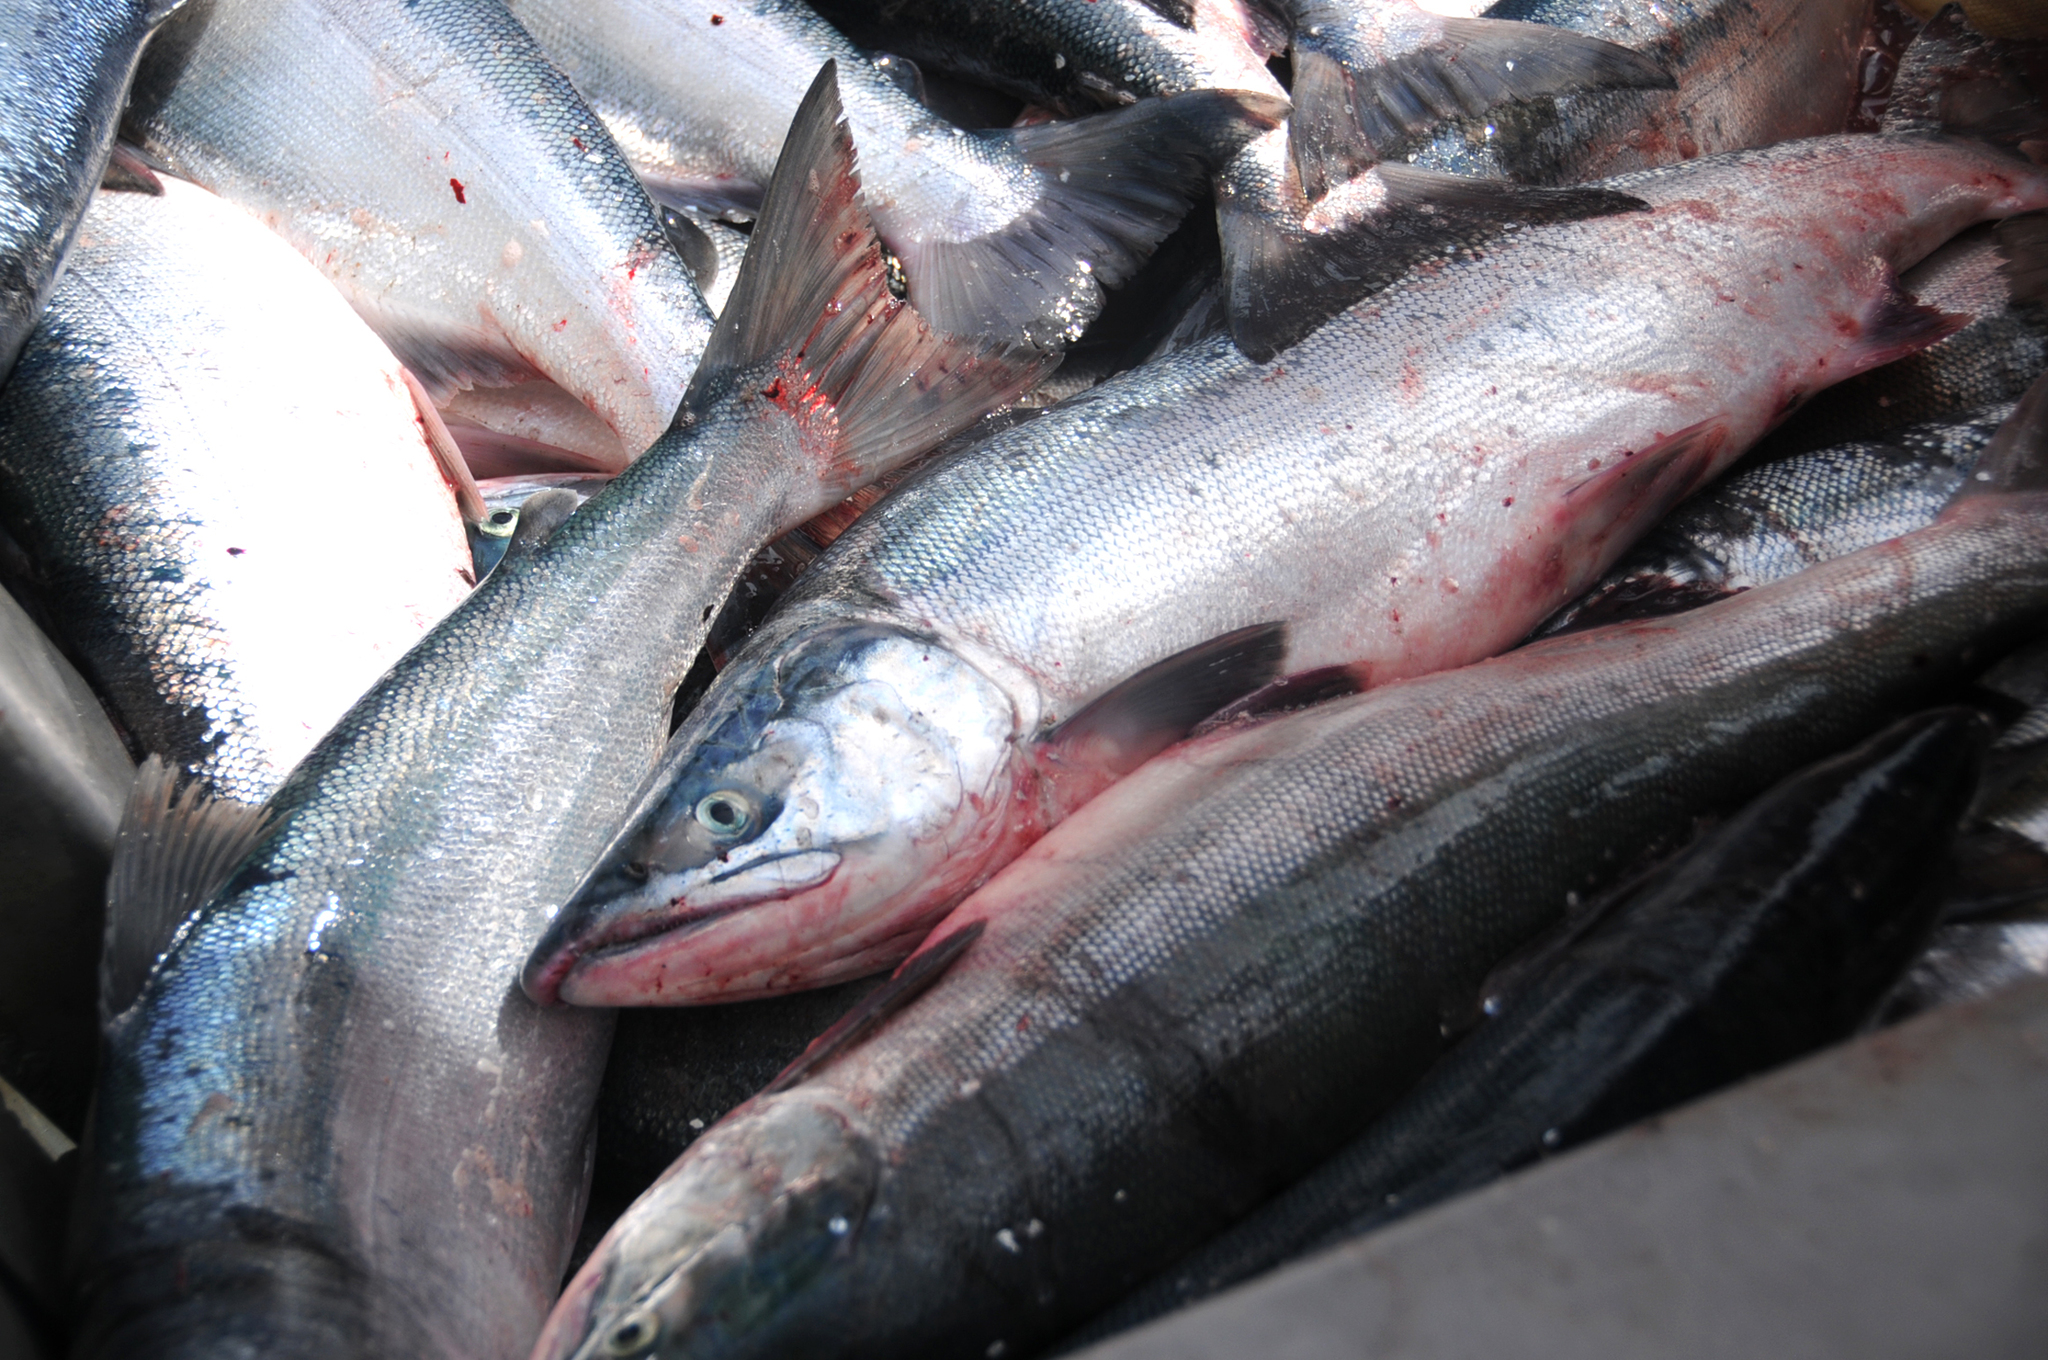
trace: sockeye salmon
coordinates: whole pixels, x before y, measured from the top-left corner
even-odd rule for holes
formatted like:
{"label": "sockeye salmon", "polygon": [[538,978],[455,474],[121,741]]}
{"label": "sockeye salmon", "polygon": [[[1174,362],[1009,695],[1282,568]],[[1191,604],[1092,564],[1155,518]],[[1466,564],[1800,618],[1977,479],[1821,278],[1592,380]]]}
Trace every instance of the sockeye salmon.
{"label": "sockeye salmon", "polygon": [[[318,267],[441,402],[468,388],[508,388],[503,409],[474,396],[466,412],[481,424],[546,410],[550,442],[582,448],[614,470],[667,429],[707,340],[713,320],[654,208],[601,122],[498,0],[202,0],[167,24],[140,71],[125,125],[152,157],[264,220]],[[565,390],[568,413],[523,390],[553,384]]]}
{"label": "sockeye salmon", "polygon": [[[579,1214],[609,1017],[540,1011],[516,991],[518,962],[617,824],[666,731],[669,701],[730,583],[761,543],[1028,386],[1044,360],[938,336],[889,293],[882,253],[862,210],[828,66],[800,113],[737,285],[692,388],[688,419],[546,538],[527,541],[357,704],[271,798],[253,849],[165,945],[117,934],[110,957],[147,970],[136,998],[115,997],[82,1192],[78,1356],[515,1357],[525,1352],[558,1288]],[[136,802],[136,831],[208,831],[214,811]],[[135,906],[147,906],[151,867],[116,860]]]}
{"label": "sockeye salmon", "polygon": [[1278,675],[1346,664],[1373,684],[1466,663],[1510,646],[1593,579],[1686,492],[1714,476],[1805,394],[1932,342],[1961,322],[1903,300],[1893,278],[1965,226],[2048,203],[2048,175],[1983,147],[1920,135],[1822,138],[1654,171],[1612,183],[1650,204],[1645,212],[1532,228],[1413,274],[1264,364],[1218,338],[1146,366],[924,471],[854,524],[743,648],[683,728],[623,833],[528,962],[524,985],[536,999],[607,1005],[730,1000],[855,976],[901,959],[943,911],[1075,806],[1214,710]]}
{"label": "sockeye salmon", "polygon": [[1090,1316],[1326,1157],[1414,1079],[1441,1047],[1443,1016],[1470,1010],[1485,974],[1514,945],[1559,918],[1568,896],[1609,885],[1646,847],[1683,838],[1701,811],[1731,810],[1779,778],[1959,684],[1995,650],[2048,621],[2048,495],[2036,490],[1959,501],[1936,526],[1681,617],[1591,632],[1195,740],[1152,762],[1015,861],[942,924],[917,960],[965,949],[930,987],[849,1048],[824,1049],[707,1133],[612,1228],[557,1304],[534,1359],[1022,1355]]}
{"label": "sockeye salmon", "polygon": [[[159,193],[102,190],[90,209],[68,272],[0,399],[0,524],[22,544],[56,630],[143,754],[157,754],[222,796],[259,803],[368,688],[470,592],[470,560],[456,506],[397,360],[309,264],[248,216],[193,185],[166,177]],[[352,525],[345,567],[308,547],[306,518],[339,480],[375,506]]]}

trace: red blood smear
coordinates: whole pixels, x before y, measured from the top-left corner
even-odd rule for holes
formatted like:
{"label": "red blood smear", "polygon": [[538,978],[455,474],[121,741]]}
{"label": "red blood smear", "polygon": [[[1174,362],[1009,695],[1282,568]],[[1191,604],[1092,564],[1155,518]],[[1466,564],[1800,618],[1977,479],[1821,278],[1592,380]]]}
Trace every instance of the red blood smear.
{"label": "red blood smear", "polygon": [[448,182],[459,204],[466,204],[466,198],[464,186],[458,179],[451,177]]}

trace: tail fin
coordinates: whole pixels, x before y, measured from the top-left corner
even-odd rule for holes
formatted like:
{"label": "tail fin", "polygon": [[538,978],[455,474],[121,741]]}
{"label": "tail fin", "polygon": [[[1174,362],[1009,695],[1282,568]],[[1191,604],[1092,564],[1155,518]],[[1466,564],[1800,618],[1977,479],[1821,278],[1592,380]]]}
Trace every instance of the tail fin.
{"label": "tail fin", "polygon": [[2005,261],[2002,267],[2013,303],[2048,304],[2048,213],[2033,213],[2005,220],[1995,230],[1999,251]]}
{"label": "tail fin", "polygon": [[2024,394],[2012,415],[2005,421],[1977,461],[1976,467],[1952,500],[1944,515],[1966,501],[1980,496],[2048,491],[2048,373],[2044,373]]}
{"label": "tail fin", "polygon": [[2017,59],[2024,49],[2037,58],[2048,48],[2039,43],[2021,45],[1990,40],[1969,25],[1959,4],[1949,4],[1926,24],[1904,51],[1880,127],[1885,132],[1942,131],[2011,146],[2048,135],[2048,111],[2044,111],[2042,92]]}
{"label": "tail fin", "polygon": [[887,259],[860,197],[852,140],[841,113],[834,62],[819,72],[792,125],[732,292],[683,403],[682,420],[742,382],[765,381],[761,394],[795,415],[832,421],[831,466],[821,469],[813,499],[790,507],[794,524],[824,509],[883,471],[923,451],[1028,390],[1057,360],[1039,351],[941,333],[890,290]]}
{"label": "tail fin", "polygon": [[1590,187],[1551,189],[1460,177],[1397,163],[1381,164],[1348,181],[1311,207],[1304,202],[1277,132],[1267,134],[1239,157],[1219,188],[1219,225],[1223,250],[1223,292],[1231,335],[1247,356],[1264,361],[1395,279],[1418,261],[1470,249],[1524,225],[1599,216],[1647,207],[1639,200],[1614,190]]}
{"label": "tail fin", "polygon": [[1582,91],[1633,88],[1675,89],[1675,80],[1652,58],[1619,45],[1550,25],[1498,19],[1438,16],[1405,1],[1362,6],[1325,0],[1301,0],[1290,54],[1293,68],[1292,152],[1304,192],[1311,202],[1441,120],[1480,114],[1501,102]]}
{"label": "tail fin", "polygon": [[913,303],[936,327],[956,333],[998,335],[1053,350],[1077,337],[1103,306],[1102,288],[1121,285],[1179,222],[1215,171],[1256,134],[1277,124],[1286,112],[1283,102],[1266,94],[1205,89],[1145,100],[1124,109],[1071,120],[973,134],[1030,165],[1039,186],[1038,200],[996,232],[963,240],[897,240]]}

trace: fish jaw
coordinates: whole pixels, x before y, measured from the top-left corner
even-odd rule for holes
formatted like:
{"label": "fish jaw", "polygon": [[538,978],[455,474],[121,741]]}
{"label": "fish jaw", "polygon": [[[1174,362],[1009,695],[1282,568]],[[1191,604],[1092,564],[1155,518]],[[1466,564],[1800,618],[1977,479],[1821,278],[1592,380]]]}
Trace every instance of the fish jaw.
{"label": "fish jaw", "polygon": [[[756,1098],[698,1141],[695,1161],[672,1168],[614,1225],[564,1292],[533,1351],[533,1360],[631,1360],[750,1352],[764,1343],[763,1333],[789,1326],[783,1304],[797,1295],[813,1295],[843,1278],[882,1178],[882,1159],[853,1109],[828,1092]],[[814,1307],[803,1311],[810,1318],[831,1312]]]}
{"label": "fish jaw", "polygon": [[1035,818],[1006,815],[1035,785],[1030,763],[1017,753],[1015,706],[1006,693],[957,653],[931,640],[865,624],[812,629],[779,652],[773,642],[736,658],[671,748],[623,833],[554,921],[527,964],[522,983],[535,1001],[605,1006],[738,1000],[860,976],[906,956],[937,917],[1036,834]]}

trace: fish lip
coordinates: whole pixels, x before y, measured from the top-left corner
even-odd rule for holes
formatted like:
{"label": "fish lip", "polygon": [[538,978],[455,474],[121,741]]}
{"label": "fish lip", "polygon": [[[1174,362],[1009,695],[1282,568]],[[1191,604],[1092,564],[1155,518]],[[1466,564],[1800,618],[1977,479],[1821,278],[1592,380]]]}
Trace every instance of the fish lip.
{"label": "fish lip", "polygon": [[[823,887],[837,875],[845,857],[835,854],[833,866],[816,880],[694,908],[687,905],[687,896],[672,898],[662,911],[637,915],[589,941],[569,940],[544,953],[545,939],[522,971],[521,987],[533,1001],[546,1006],[562,1005],[561,988],[571,975],[591,960],[622,958],[646,947],[650,940],[692,933],[735,912]],[[793,857],[820,852],[799,848],[732,867],[708,880],[711,885]]]}

